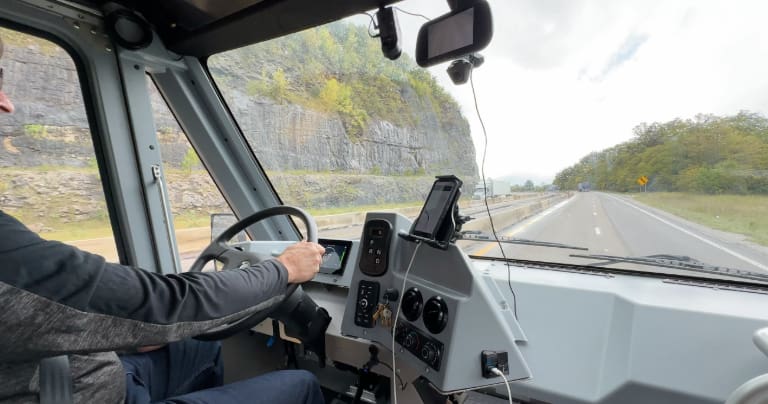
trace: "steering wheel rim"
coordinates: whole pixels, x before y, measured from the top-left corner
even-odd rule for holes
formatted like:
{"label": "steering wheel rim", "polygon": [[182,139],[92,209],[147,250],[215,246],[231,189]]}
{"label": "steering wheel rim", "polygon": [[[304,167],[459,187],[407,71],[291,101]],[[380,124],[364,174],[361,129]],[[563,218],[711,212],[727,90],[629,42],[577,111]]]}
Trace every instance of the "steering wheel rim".
{"label": "steering wheel rim", "polygon": [[[206,264],[215,259],[223,262],[225,268],[230,269],[254,264],[265,260],[255,254],[235,249],[225,243],[235,235],[261,220],[280,215],[289,215],[297,217],[304,222],[307,232],[307,241],[318,243],[318,233],[316,223],[310,214],[300,208],[284,205],[280,205],[259,211],[239,221],[232,225],[219,235],[201,252],[192,265],[188,272],[201,272]],[[193,338],[208,341],[223,339],[250,328],[258,324],[268,317],[287,299],[295,292],[299,285],[296,283],[288,285],[285,293],[266,307],[251,314],[224,325],[215,328]],[[235,261],[240,261],[239,265],[229,266]]]}

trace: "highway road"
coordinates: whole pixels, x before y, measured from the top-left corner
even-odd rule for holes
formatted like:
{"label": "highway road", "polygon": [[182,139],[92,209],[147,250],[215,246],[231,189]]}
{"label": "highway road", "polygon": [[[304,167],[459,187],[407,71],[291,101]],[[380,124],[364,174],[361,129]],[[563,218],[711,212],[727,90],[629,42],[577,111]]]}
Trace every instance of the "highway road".
{"label": "highway road", "polygon": [[[631,197],[597,192],[576,193],[571,198],[535,216],[509,227],[497,231],[499,235],[520,238],[561,243],[589,248],[590,252],[533,246],[505,245],[504,250],[507,256],[522,259],[544,261],[557,261],[584,264],[594,263],[599,260],[569,257],[570,254],[600,254],[620,256],[645,256],[655,254],[666,254],[688,256],[709,264],[759,272],[768,272],[768,248],[747,241],[744,236],[714,230],[682,219],[673,215],[634,201]],[[467,243],[465,250],[472,255],[500,256],[498,245],[491,243]]]}
{"label": "highway road", "polygon": [[[744,236],[714,230],[682,219],[670,214],[637,202],[627,196],[597,192],[577,193],[572,197],[542,212],[520,222],[497,230],[498,234],[503,236],[559,243],[589,248],[585,251],[535,246],[504,244],[504,250],[507,257],[527,260],[559,262],[582,264],[593,264],[601,260],[571,257],[570,254],[596,254],[637,257],[658,254],[688,256],[708,264],[752,271],[768,273],[768,248],[747,241]],[[460,244],[469,255],[501,256],[497,244],[462,240]],[[362,225],[353,225],[321,231],[321,238],[359,239]],[[493,213],[501,213],[524,205],[531,200],[516,200],[497,205]],[[182,254],[183,267],[187,267],[197,254],[189,252]],[[650,267],[636,267],[632,269],[655,270]],[[472,215],[478,217],[485,212],[478,212]]]}

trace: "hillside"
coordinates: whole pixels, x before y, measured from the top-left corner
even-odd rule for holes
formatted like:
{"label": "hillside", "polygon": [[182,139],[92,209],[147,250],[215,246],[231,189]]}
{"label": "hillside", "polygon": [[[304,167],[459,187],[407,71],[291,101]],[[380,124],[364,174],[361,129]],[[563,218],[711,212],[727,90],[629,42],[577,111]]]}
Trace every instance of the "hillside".
{"label": "hillside", "polygon": [[[211,57],[208,62],[209,68],[248,138],[254,142],[266,147],[259,156],[266,168],[277,170],[294,170],[299,169],[355,173],[423,175],[445,174],[447,170],[468,180],[476,176],[475,152],[468,123],[462,115],[458,104],[426,70],[419,68],[406,53],[394,62],[382,57],[379,39],[370,38],[365,27],[342,22],[337,23]],[[286,149],[295,149],[300,145],[318,152],[322,159],[307,162],[305,157],[286,153]],[[274,116],[289,117],[287,121],[275,122]]]}
{"label": "hillside", "polygon": [[[436,174],[455,173],[470,182],[476,177],[475,154],[466,119],[461,114],[457,103],[406,55],[394,63],[381,56],[378,40],[368,38],[363,27],[339,23],[276,41],[212,57],[208,64],[250,144],[258,145],[257,156],[275,184],[287,184],[283,200],[310,208],[320,208],[421,200]],[[0,119],[0,208],[22,209],[38,199],[34,190],[47,189],[44,200],[77,200],[101,197],[90,132],[74,63],[60,47],[46,41],[0,28],[6,46],[3,62],[5,80],[4,89],[16,106],[16,112]],[[161,150],[170,181],[169,187],[174,211],[208,213],[227,209],[208,179],[181,130],[148,79]],[[79,210],[86,218],[105,217],[102,206],[82,204]],[[337,195],[293,191],[298,190],[335,189],[345,190]],[[55,182],[63,176],[78,186],[68,187]],[[185,181],[192,181],[196,186],[187,188]]]}
{"label": "hillside", "polygon": [[768,119],[760,114],[743,111],[736,115],[723,117],[711,115],[698,115],[693,119],[677,119],[663,123],[642,124],[634,128],[634,137],[628,141],[607,149],[587,155],[574,165],[558,173],[553,183],[562,189],[575,189],[579,182],[590,181],[594,189],[621,192],[637,190],[636,179],[644,174],[648,179],[647,190],[655,191],[689,192],[711,194],[768,194]]}

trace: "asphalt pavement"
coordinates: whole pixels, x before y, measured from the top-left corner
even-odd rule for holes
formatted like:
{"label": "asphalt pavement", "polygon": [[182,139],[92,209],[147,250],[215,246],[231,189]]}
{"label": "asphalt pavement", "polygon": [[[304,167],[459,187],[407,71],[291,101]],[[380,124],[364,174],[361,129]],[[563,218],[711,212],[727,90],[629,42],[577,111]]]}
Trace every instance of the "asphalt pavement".
{"label": "asphalt pavement", "polygon": [[[585,192],[576,194],[571,198],[533,217],[498,231],[503,236],[553,242],[588,248],[588,252],[583,251],[534,246],[505,245],[504,250],[508,257],[540,261],[554,261],[589,264],[597,260],[571,257],[570,254],[597,254],[638,257],[659,254],[686,256],[708,264],[758,272],[768,272],[768,248],[751,243],[746,237],[705,227],[635,201],[631,197],[597,192]],[[474,244],[465,248],[469,253],[490,256],[501,256],[497,244],[487,243],[483,245]]]}

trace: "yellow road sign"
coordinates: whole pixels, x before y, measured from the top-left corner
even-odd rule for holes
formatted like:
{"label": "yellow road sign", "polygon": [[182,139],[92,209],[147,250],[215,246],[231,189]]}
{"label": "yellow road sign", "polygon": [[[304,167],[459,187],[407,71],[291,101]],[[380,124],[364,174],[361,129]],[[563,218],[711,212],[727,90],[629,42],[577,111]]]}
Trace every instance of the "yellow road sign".
{"label": "yellow road sign", "polygon": [[637,183],[640,185],[646,185],[648,181],[648,180],[647,176],[642,176],[637,179]]}

